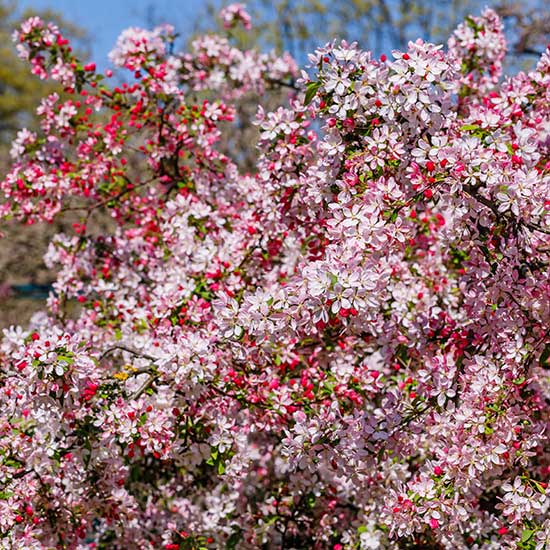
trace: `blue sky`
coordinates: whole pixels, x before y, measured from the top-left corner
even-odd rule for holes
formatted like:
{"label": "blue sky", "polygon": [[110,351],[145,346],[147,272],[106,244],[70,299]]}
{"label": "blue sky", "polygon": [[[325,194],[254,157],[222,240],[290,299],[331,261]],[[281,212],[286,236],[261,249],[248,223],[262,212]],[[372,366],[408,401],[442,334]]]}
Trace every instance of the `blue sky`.
{"label": "blue sky", "polygon": [[174,25],[180,32],[190,32],[193,22],[203,13],[205,2],[200,0],[19,0],[18,5],[22,8],[44,9],[49,8],[62,14],[66,19],[79,25],[87,30],[90,37],[89,41],[93,60],[97,62],[98,67],[104,67],[108,65],[107,55],[114,45],[116,39],[122,30],[130,26],[147,26],[148,12],[152,15],[157,22],[168,22]]}

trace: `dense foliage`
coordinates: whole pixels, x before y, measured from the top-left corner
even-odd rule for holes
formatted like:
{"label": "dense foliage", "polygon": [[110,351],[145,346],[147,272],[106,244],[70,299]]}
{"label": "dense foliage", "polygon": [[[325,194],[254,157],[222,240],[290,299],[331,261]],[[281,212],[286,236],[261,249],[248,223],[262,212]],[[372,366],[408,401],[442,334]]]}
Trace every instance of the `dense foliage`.
{"label": "dense foliage", "polygon": [[[63,211],[81,209],[82,219],[71,234],[59,234],[50,245],[46,261],[59,270],[47,313],[35,315],[29,328],[8,329],[1,344],[0,532],[1,548],[140,549],[240,548],[351,549],[402,548],[546,548],[550,543],[549,377],[546,370],[550,349],[550,49],[543,54],[535,70],[500,80],[506,47],[499,18],[490,9],[458,26],[447,49],[419,40],[378,59],[348,43],[328,44],[310,56],[309,73],[300,73],[290,57],[239,50],[225,37],[210,35],[195,40],[189,54],[172,54],[172,28],[125,30],[110,57],[129,72],[129,83],[111,86],[93,64],[81,65],[57,27],[30,18],[17,34],[18,49],[37,75],[61,82],[72,99],[50,95],[40,104],[41,132],[21,131],[13,146],[14,166],[0,186],[6,199],[1,212],[26,224],[52,221]],[[233,120],[232,102],[245,93],[277,86],[289,88],[288,104],[273,112],[257,111],[261,133],[255,174],[245,174],[216,145]],[[113,234],[92,234],[88,220],[107,208],[118,226]],[[222,15],[227,26],[251,24],[242,6],[232,5]],[[138,157],[143,168],[137,174],[128,168]]]}

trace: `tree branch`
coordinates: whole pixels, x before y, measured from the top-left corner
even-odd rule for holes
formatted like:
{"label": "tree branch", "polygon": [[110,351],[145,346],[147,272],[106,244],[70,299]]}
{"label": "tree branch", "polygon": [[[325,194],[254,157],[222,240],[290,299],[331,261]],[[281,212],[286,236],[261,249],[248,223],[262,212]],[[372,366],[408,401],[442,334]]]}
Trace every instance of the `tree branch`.
{"label": "tree branch", "polygon": [[113,352],[118,350],[127,352],[137,357],[141,357],[153,362],[159,359],[144,353],[138,351],[121,344],[116,344],[118,345],[113,346],[105,351],[101,354],[98,360],[100,362],[108,355]]}

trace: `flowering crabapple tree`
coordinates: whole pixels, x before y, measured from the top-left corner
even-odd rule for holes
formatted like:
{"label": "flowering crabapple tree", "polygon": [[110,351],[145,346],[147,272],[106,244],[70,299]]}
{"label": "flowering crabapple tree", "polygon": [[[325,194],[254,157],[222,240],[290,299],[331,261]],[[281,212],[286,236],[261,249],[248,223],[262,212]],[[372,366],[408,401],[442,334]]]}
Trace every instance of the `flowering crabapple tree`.
{"label": "flowering crabapple tree", "polygon": [[[12,147],[13,165],[1,183],[3,216],[23,223],[50,222],[69,210],[83,214],[73,233],[56,235],[45,258],[59,272],[45,312],[34,316],[29,327],[7,329],[1,344],[0,405],[0,547],[6,549],[378,549],[544,549],[550,546],[550,375],[550,49],[545,52],[533,71],[502,79],[501,66],[506,50],[501,22],[491,9],[460,24],[445,49],[419,40],[378,59],[346,42],[328,44],[311,55],[308,72],[300,72],[290,57],[239,50],[224,36],[196,38],[189,53],[172,54],[173,30],[165,26],[149,31],[131,27],[120,36],[110,59],[128,73],[128,82],[116,86],[92,64],[81,65],[58,28],[33,17],[15,34],[18,49],[36,75],[61,82],[69,99],[51,95],[40,103],[41,132],[20,131]],[[280,85],[289,89],[288,103],[271,113],[258,108],[259,139],[255,174],[240,174],[236,162],[216,149],[223,132],[236,132],[232,102],[251,89],[259,93]],[[233,5],[221,14],[226,27],[251,24],[243,6]],[[115,228],[110,234],[93,232],[93,218],[99,211],[110,211]]]}

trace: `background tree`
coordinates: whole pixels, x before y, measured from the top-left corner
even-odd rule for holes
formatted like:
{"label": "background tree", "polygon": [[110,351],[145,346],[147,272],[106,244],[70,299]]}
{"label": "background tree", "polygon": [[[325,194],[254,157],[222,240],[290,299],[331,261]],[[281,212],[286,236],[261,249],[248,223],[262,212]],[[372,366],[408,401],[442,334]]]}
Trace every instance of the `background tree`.
{"label": "background tree", "polygon": [[[326,0],[251,0],[245,3],[256,24],[249,31],[240,27],[231,30],[231,38],[239,48],[275,49],[278,53],[287,52],[300,63],[307,63],[307,57],[318,45],[334,40],[356,41],[362,49],[372,51],[377,55],[396,49],[406,49],[407,42],[420,36],[426,41],[445,43],[452,29],[470,13],[478,11],[481,3],[477,0],[349,0],[334,2]],[[504,19],[510,48],[517,55],[506,58],[508,71],[530,68],[544,49],[545,39],[550,33],[550,7],[546,1],[530,0],[526,2],[489,2]],[[254,124],[259,98],[252,92],[242,97],[236,104],[239,131],[224,135],[226,153],[237,151],[241,167],[252,171],[257,153],[249,146],[258,140],[257,128]],[[205,6],[205,17],[198,17],[195,24],[195,34],[218,31],[223,24],[217,15],[224,2],[214,1]],[[286,90],[276,87],[260,100],[269,109],[280,104]]]}
{"label": "background tree", "polygon": [[[58,84],[41,80],[29,73],[28,65],[17,57],[11,34],[21,21],[36,13],[48,20],[56,21],[73,40],[84,56],[88,49],[85,29],[65,20],[60,14],[49,10],[38,12],[29,9],[21,12],[16,2],[0,0],[0,54],[2,61],[0,65],[0,173],[5,173],[10,158],[9,154],[11,143],[20,128],[27,127],[32,129],[37,126],[36,109],[42,98],[55,91],[63,95],[62,89]],[[53,275],[45,268],[42,258],[48,243],[53,235],[61,230],[71,220],[60,220],[53,225],[40,227],[3,224],[0,229],[4,236],[0,241],[0,327],[16,323],[25,322],[33,312],[43,307],[44,290],[39,286],[48,284]]]}
{"label": "background tree", "polygon": [[514,37],[512,48],[514,52],[524,58],[528,57],[535,60],[544,50],[548,39],[550,28],[550,8],[547,2],[536,2],[532,3],[507,1],[497,5],[497,11],[506,23],[511,33]]}
{"label": "background tree", "polygon": [[[0,0],[0,54],[2,61],[0,68],[0,143],[4,155],[18,129],[25,126],[33,126],[35,119],[35,111],[40,99],[50,91],[59,90],[58,86],[29,75],[28,67],[17,57],[12,39],[13,30],[25,19],[35,12],[27,9],[22,13],[18,10],[17,3]],[[78,43],[81,49],[85,49],[85,30],[67,21],[58,14],[49,10],[38,12],[40,16],[57,22],[73,40],[79,39]]]}
{"label": "background tree", "polygon": [[[279,51],[287,51],[302,63],[318,44],[338,39],[357,42],[361,48],[373,51],[376,55],[396,49],[403,49],[409,41],[420,37],[426,41],[444,43],[452,29],[469,14],[479,10],[481,4],[493,7],[505,21],[510,49],[520,56],[520,62],[534,63],[533,55],[539,56],[544,49],[550,26],[550,8],[547,2],[540,0],[488,2],[481,3],[477,0],[344,0],[336,3],[326,0],[249,0],[246,6],[253,16],[255,24],[251,34],[241,31],[235,35],[243,47],[258,45],[272,47]],[[201,31],[215,29],[215,16],[223,2],[215,1],[209,4],[206,10],[208,16],[197,20],[197,29]]]}

